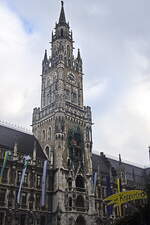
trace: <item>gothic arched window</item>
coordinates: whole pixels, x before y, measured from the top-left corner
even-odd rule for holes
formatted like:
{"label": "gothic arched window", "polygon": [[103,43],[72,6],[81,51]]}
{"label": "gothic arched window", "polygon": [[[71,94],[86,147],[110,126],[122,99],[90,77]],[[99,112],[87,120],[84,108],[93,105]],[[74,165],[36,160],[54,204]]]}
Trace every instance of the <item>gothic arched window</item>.
{"label": "gothic arched window", "polygon": [[51,133],[52,135],[51,127],[49,127],[48,132],[48,140],[51,140]]}
{"label": "gothic arched window", "polygon": [[72,101],[73,103],[77,103],[77,95],[74,91],[72,94]]}
{"label": "gothic arched window", "polygon": [[99,186],[98,191],[98,198],[101,198],[101,190]]}
{"label": "gothic arched window", "polygon": [[68,187],[70,191],[72,188],[72,179],[70,177],[68,180]]}
{"label": "gothic arched window", "polygon": [[80,191],[84,191],[85,186],[84,182],[84,178],[80,175],[78,175],[75,182],[76,184],[76,188]]}
{"label": "gothic arched window", "polygon": [[67,54],[69,58],[70,56],[70,47],[71,46],[67,45]]}
{"label": "gothic arched window", "polygon": [[62,28],[61,30],[61,37],[65,36],[64,35],[64,32]]}
{"label": "gothic arched window", "polygon": [[49,157],[49,153],[50,151],[48,145],[45,150],[47,156]]}
{"label": "gothic arched window", "polygon": [[72,199],[73,198],[69,197],[69,208],[72,208]]}
{"label": "gothic arched window", "polygon": [[71,60],[69,58],[68,62],[68,66],[71,67]]}
{"label": "gothic arched window", "polygon": [[89,127],[87,127],[86,130],[86,140],[89,140]]}
{"label": "gothic arched window", "polygon": [[79,195],[76,200],[76,206],[78,211],[79,209],[79,211],[83,209],[84,207],[84,200],[83,196]]}
{"label": "gothic arched window", "polygon": [[50,80],[51,79],[47,78],[47,88],[50,84]]}
{"label": "gothic arched window", "polygon": [[46,137],[46,133],[44,129],[42,132],[42,140],[45,141]]}
{"label": "gothic arched window", "polygon": [[66,100],[70,100],[70,90],[68,89],[66,89]]}
{"label": "gothic arched window", "polygon": [[71,166],[71,161],[69,157],[67,163],[69,169]]}
{"label": "gothic arched window", "polygon": [[43,94],[43,106],[45,106],[45,91]]}
{"label": "gothic arched window", "polygon": [[47,104],[49,104],[50,100],[50,96],[51,95],[47,94]]}
{"label": "gothic arched window", "polygon": [[67,60],[65,56],[64,61],[65,65],[67,65]]}
{"label": "gothic arched window", "polygon": [[55,90],[58,90],[58,82],[55,82]]}

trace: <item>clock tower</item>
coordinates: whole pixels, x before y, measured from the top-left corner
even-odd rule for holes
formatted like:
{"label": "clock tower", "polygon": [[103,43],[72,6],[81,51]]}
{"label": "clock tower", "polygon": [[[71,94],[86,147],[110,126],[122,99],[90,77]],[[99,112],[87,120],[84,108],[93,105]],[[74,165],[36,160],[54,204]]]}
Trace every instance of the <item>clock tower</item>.
{"label": "clock tower", "polygon": [[92,130],[91,107],[83,105],[83,79],[82,60],[79,49],[76,57],[74,56],[73,49],[73,35],[68,23],[66,21],[63,2],[61,2],[61,10],[58,23],[56,23],[55,32],[52,32],[51,45],[51,54],[48,58],[48,53],[46,49],[42,63],[42,73],[41,77],[42,81],[41,90],[41,107],[33,109],[33,122],[32,120],[33,133],[38,140],[48,160],[51,167],[54,171],[53,184],[53,191],[52,195],[53,201],[51,215],[51,225],[87,225],[94,224],[95,212],[95,206],[92,182]]}

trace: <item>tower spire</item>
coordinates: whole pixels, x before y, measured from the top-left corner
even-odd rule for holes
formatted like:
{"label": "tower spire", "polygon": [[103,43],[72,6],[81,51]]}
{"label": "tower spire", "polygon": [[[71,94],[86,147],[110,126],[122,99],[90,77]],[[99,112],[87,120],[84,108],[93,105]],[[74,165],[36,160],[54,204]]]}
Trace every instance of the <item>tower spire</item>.
{"label": "tower spire", "polygon": [[80,53],[80,49],[78,49],[77,59],[80,60],[81,58]]}
{"label": "tower spire", "polygon": [[64,3],[65,2],[61,1],[61,10],[59,20],[59,24],[65,24],[66,22],[65,14],[64,9]]}
{"label": "tower spire", "polygon": [[47,50],[45,48],[44,60],[42,61],[47,62],[48,61],[47,54]]}

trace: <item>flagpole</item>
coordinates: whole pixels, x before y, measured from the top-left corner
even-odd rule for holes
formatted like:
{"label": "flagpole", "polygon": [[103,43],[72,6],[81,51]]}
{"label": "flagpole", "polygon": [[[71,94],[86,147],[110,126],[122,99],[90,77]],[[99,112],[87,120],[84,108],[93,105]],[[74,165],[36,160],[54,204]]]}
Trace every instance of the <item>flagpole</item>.
{"label": "flagpole", "polygon": [[[121,179],[119,178],[117,178],[117,190],[119,194],[121,191],[121,187],[120,189],[121,185]],[[121,203],[119,203],[119,215],[121,218],[122,214],[122,210]]]}
{"label": "flagpole", "polygon": [[[121,185],[121,166],[122,162],[121,158],[121,154],[119,154],[119,178],[117,178],[117,185],[118,193],[122,192],[121,187],[122,183]],[[119,215],[121,218],[122,214],[122,207],[120,203],[119,205]]]}

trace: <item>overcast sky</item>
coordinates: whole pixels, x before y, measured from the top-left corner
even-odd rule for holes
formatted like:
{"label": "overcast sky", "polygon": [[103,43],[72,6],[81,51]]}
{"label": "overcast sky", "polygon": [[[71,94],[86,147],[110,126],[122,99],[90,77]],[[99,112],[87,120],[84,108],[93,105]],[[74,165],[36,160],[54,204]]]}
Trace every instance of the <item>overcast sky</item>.
{"label": "overcast sky", "polygon": [[[84,103],[92,107],[94,127],[93,128],[93,151],[100,152],[102,151],[107,154],[116,156],[120,153],[123,159],[145,165],[148,165],[148,145],[150,145],[150,12],[150,0],[111,0],[65,0],[65,7],[66,17],[70,24],[72,30],[75,43],[75,55],[77,48],[80,48],[84,66]],[[0,108],[0,120],[5,121],[9,121],[24,127],[29,127],[31,123],[33,107],[40,106],[41,67],[41,63],[44,53],[44,49],[48,49],[50,56],[50,50],[51,32],[59,16],[60,10],[60,1],[52,0],[25,0],[0,0]]]}

